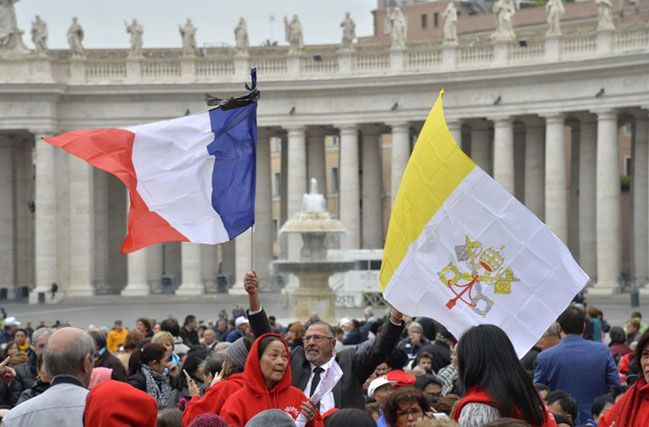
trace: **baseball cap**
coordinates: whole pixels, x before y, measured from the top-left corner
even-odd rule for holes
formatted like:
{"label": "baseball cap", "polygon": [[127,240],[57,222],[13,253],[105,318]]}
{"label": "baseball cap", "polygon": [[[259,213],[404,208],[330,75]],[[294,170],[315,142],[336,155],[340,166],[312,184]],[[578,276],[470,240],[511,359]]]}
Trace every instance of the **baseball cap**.
{"label": "baseball cap", "polygon": [[387,378],[388,377],[384,375],[376,378],[372,380],[368,388],[368,397],[372,397],[376,390],[383,386],[387,384],[396,385],[398,381],[392,381]]}
{"label": "baseball cap", "polygon": [[245,324],[249,323],[247,318],[243,316],[239,316],[235,321],[235,327],[239,327],[241,325],[245,323]]}
{"label": "baseball cap", "polygon": [[6,326],[19,326],[20,324],[21,323],[17,321],[15,317],[11,316],[5,319],[4,324]]}

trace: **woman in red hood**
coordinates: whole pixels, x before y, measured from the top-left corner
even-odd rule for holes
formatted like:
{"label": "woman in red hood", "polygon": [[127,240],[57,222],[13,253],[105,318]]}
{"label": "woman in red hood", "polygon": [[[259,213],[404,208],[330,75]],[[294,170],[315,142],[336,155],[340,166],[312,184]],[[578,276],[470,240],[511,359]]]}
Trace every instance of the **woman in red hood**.
{"label": "woman in red hood", "polygon": [[292,377],[290,366],[290,354],[286,342],[278,334],[264,334],[255,341],[247,358],[243,374],[245,382],[243,388],[228,398],[219,414],[234,427],[243,427],[254,416],[260,412],[270,409],[281,409],[296,420],[301,411],[309,421],[308,427],[322,427],[323,423],[318,410],[308,400],[302,391],[291,385]]}

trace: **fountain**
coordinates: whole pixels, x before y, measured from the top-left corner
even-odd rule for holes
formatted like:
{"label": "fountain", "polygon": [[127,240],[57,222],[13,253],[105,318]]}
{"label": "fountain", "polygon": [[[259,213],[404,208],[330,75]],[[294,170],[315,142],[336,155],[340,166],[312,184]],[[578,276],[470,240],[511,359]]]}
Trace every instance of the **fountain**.
{"label": "fountain", "polygon": [[333,274],[350,270],[354,267],[355,261],[327,261],[327,249],[324,242],[327,236],[333,234],[345,234],[346,230],[341,222],[332,218],[326,208],[326,202],[323,195],[318,193],[317,182],[314,177],[310,181],[310,192],[303,195],[303,202],[302,211],[293,218],[288,220],[280,230],[280,235],[287,234],[301,234],[303,245],[301,249],[299,261],[287,260],[280,260],[272,262],[276,273],[288,273],[296,275],[300,284],[291,294],[295,317],[304,320],[315,312],[324,320],[330,322],[335,320],[335,306],[336,296],[329,286],[329,279]]}

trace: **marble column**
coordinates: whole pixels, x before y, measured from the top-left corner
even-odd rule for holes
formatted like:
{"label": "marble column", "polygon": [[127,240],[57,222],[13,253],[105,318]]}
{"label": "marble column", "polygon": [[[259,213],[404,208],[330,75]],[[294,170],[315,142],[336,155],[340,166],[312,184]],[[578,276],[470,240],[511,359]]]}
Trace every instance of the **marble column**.
{"label": "marble column", "polygon": [[380,129],[377,127],[364,127],[362,130],[362,181],[361,185],[362,193],[362,206],[361,245],[363,249],[383,249],[383,216],[381,195],[382,193],[382,167],[380,151]]}
{"label": "marble column", "polygon": [[202,282],[201,259],[201,245],[195,243],[183,242],[181,245],[181,254],[182,284],[176,291],[176,295],[187,296],[204,295],[204,286]]}
{"label": "marble column", "polygon": [[[134,252],[127,254],[127,283],[125,288],[121,290],[121,296],[148,296],[151,292],[148,280],[148,260],[149,256],[148,251],[154,250],[159,253],[161,245],[154,245],[156,246],[145,247]],[[128,216],[130,205],[129,195],[127,190],[126,216]],[[159,254],[157,259],[161,259],[161,254]]]}
{"label": "marble column", "polygon": [[618,163],[619,151],[617,136],[617,112],[613,110],[597,111],[598,124],[597,131],[597,160],[596,173],[597,177],[596,200],[597,267],[597,282],[595,286],[589,289],[589,293],[598,294],[613,294],[619,289],[621,243],[620,238],[620,176]]}
{"label": "marble column", "polygon": [[[305,130],[304,126],[288,127],[288,139],[287,143],[288,147],[287,172],[287,184],[288,218],[291,218],[301,211],[303,195],[307,192],[306,159]],[[295,235],[288,236],[288,259],[295,260],[300,258],[301,241],[300,237]]]}
{"label": "marble column", "polygon": [[648,146],[649,130],[647,113],[642,110],[636,114],[633,137],[633,175],[631,182],[633,201],[633,277],[642,283],[646,282],[649,275],[649,233],[647,207],[649,202],[648,193],[648,187],[649,153]]}
{"label": "marble column", "polygon": [[494,120],[494,144],[493,165],[494,179],[500,183],[509,193],[514,194],[515,190],[514,161],[514,150],[513,127],[513,122],[511,117],[499,117]]}
{"label": "marble column", "polygon": [[13,175],[14,165],[14,146],[13,141],[0,139],[0,273],[0,288],[5,288],[9,290],[13,290],[16,276],[14,268],[15,264],[16,245],[15,232],[15,219],[16,205],[14,197],[14,186],[17,185]]}
{"label": "marble column", "polygon": [[325,148],[325,132],[323,128],[309,128],[306,133],[307,153],[307,180],[313,178],[317,179],[319,191],[326,196],[327,192],[326,171]]}
{"label": "marble column", "polygon": [[526,125],[525,141],[524,198],[526,207],[536,215],[539,219],[544,220],[544,151],[545,125],[542,120],[527,119],[525,123]]}
{"label": "marble column", "polygon": [[93,174],[92,166],[79,158],[72,156],[68,156],[69,161],[70,185],[69,193],[70,201],[70,222],[74,237],[70,239],[70,285],[64,289],[65,296],[90,296],[96,294],[93,282],[94,276],[94,237]]}
{"label": "marble column", "polygon": [[554,233],[558,237],[563,241],[567,243],[567,237],[568,233],[567,226],[567,188],[566,165],[566,151],[564,137],[564,116],[560,114],[546,116],[545,162],[545,223]]}
{"label": "marble column", "polygon": [[409,124],[406,122],[402,122],[398,123],[388,124],[392,129],[391,154],[391,205],[393,205],[397,195],[402,176],[408,161],[410,155]]}
{"label": "marble column", "polygon": [[461,135],[462,125],[461,121],[457,120],[447,120],[447,126],[454,139],[458,146],[462,147],[462,139]]}
{"label": "marble column", "polygon": [[597,152],[597,126],[594,117],[585,117],[580,119],[579,152],[579,190],[578,194],[579,208],[579,263],[583,270],[593,279],[597,276],[596,203],[596,186],[597,178],[596,174]]}
{"label": "marble column", "polygon": [[[254,267],[260,279],[261,286],[264,286],[268,284],[270,273],[270,264],[273,259],[273,230],[274,226],[272,214],[272,183],[270,133],[264,132],[260,129],[257,150],[256,201],[256,213]],[[320,188],[324,189],[324,181]]]}
{"label": "marble column", "polygon": [[57,264],[57,206],[56,179],[54,147],[40,139],[43,135],[36,135],[35,140],[35,235],[35,276],[36,286],[30,294],[30,303],[38,303],[38,292],[45,292],[47,302],[52,283],[59,282]]}
{"label": "marble column", "polygon": [[251,230],[247,230],[235,239],[235,269],[234,286],[229,291],[230,294],[239,295],[245,295],[245,290],[243,286],[243,281],[244,275],[252,269],[252,249]]}
{"label": "marble column", "polygon": [[22,138],[17,141],[19,145],[14,151],[15,212],[14,216],[16,241],[15,252],[16,267],[15,265],[16,292],[21,291],[20,287],[32,287],[34,283],[34,214],[29,207],[34,200],[33,151],[34,142],[30,135],[28,139]]}
{"label": "marble column", "polygon": [[[288,156],[288,134],[283,134],[280,139],[281,143],[280,181],[280,215],[278,223],[278,231],[288,218],[288,171],[289,167]],[[285,236],[277,238],[280,248],[280,259],[288,259],[288,240]]]}
{"label": "marble column", "polygon": [[346,228],[348,233],[341,240],[341,249],[356,249],[360,248],[360,234],[361,228],[360,224],[361,220],[360,215],[360,187],[359,164],[358,127],[355,125],[345,125],[339,127],[340,131],[340,155],[339,159],[340,169],[340,182],[339,217],[341,221]]}
{"label": "marble column", "polygon": [[93,251],[94,261],[94,278],[97,293],[104,293],[108,290],[109,276],[109,272],[112,267],[109,262],[109,228],[108,177],[107,173],[98,169],[93,168],[93,175],[94,187],[93,191],[94,239]]}
{"label": "marble column", "polygon": [[492,171],[490,157],[490,131],[487,123],[483,121],[471,123],[471,157],[476,164],[487,173],[491,174]]}

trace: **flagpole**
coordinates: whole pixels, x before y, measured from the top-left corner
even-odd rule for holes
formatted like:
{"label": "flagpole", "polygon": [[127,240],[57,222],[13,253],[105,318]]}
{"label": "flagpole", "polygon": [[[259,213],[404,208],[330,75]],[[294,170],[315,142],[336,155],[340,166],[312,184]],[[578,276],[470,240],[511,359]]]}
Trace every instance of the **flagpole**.
{"label": "flagpole", "polygon": [[254,223],[251,227],[251,240],[250,238],[251,244],[251,261],[250,268],[251,266],[251,271],[254,271],[255,250],[255,227]]}

